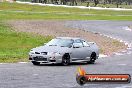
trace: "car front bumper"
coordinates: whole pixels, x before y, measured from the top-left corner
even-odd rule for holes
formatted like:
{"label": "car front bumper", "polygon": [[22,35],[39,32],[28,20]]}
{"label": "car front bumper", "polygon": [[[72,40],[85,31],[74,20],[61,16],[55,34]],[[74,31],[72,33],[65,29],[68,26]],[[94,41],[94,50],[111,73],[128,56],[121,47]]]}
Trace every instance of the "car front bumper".
{"label": "car front bumper", "polygon": [[36,61],[34,62],[47,63],[62,63],[62,55],[57,54],[59,55],[42,55],[38,54],[40,55],[36,54],[29,54],[29,59],[31,62]]}

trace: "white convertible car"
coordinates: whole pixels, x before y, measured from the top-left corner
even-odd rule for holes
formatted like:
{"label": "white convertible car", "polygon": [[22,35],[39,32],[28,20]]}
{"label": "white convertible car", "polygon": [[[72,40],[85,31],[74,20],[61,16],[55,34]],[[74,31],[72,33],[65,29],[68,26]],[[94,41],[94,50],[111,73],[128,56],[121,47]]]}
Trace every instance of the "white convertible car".
{"label": "white convertible car", "polygon": [[95,44],[97,43],[92,42],[88,42],[83,39],[79,38],[63,37],[58,37],[54,39],[53,39],[46,44],[42,46],[31,49],[31,51],[29,53],[29,60],[35,65],[39,65],[41,63],[62,63],[62,65],[69,65],[69,63],[76,62],[81,62],[94,63],[97,58],[98,60],[99,54],[99,49],[97,45]]}

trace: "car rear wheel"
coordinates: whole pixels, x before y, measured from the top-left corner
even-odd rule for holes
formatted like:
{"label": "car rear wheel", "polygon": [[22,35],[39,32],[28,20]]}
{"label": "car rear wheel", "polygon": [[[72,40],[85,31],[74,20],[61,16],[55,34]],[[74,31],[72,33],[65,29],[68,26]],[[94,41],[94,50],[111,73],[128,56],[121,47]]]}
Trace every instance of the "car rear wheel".
{"label": "car rear wheel", "polygon": [[62,58],[62,65],[66,66],[69,65],[70,61],[70,55],[69,54],[65,54]]}
{"label": "car rear wheel", "polygon": [[40,65],[40,62],[38,62],[32,61],[33,65]]}
{"label": "car rear wheel", "polygon": [[88,61],[88,63],[93,64],[95,63],[96,57],[96,53],[92,53],[90,57],[90,61]]}

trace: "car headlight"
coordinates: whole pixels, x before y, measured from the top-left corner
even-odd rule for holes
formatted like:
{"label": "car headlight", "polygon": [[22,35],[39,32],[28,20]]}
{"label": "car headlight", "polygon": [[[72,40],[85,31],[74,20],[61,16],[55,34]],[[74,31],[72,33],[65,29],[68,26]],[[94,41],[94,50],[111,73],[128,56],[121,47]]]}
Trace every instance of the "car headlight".
{"label": "car headlight", "polygon": [[29,54],[34,54],[36,53],[32,50],[30,50]]}

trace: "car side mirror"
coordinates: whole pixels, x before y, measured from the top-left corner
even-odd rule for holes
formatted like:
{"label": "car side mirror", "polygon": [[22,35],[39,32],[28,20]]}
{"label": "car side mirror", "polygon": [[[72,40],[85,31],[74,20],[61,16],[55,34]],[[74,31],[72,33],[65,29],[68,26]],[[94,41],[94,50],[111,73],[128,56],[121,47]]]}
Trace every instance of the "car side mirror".
{"label": "car side mirror", "polygon": [[79,48],[82,47],[78,44],[80,43],[73,43],[73,48]]}

